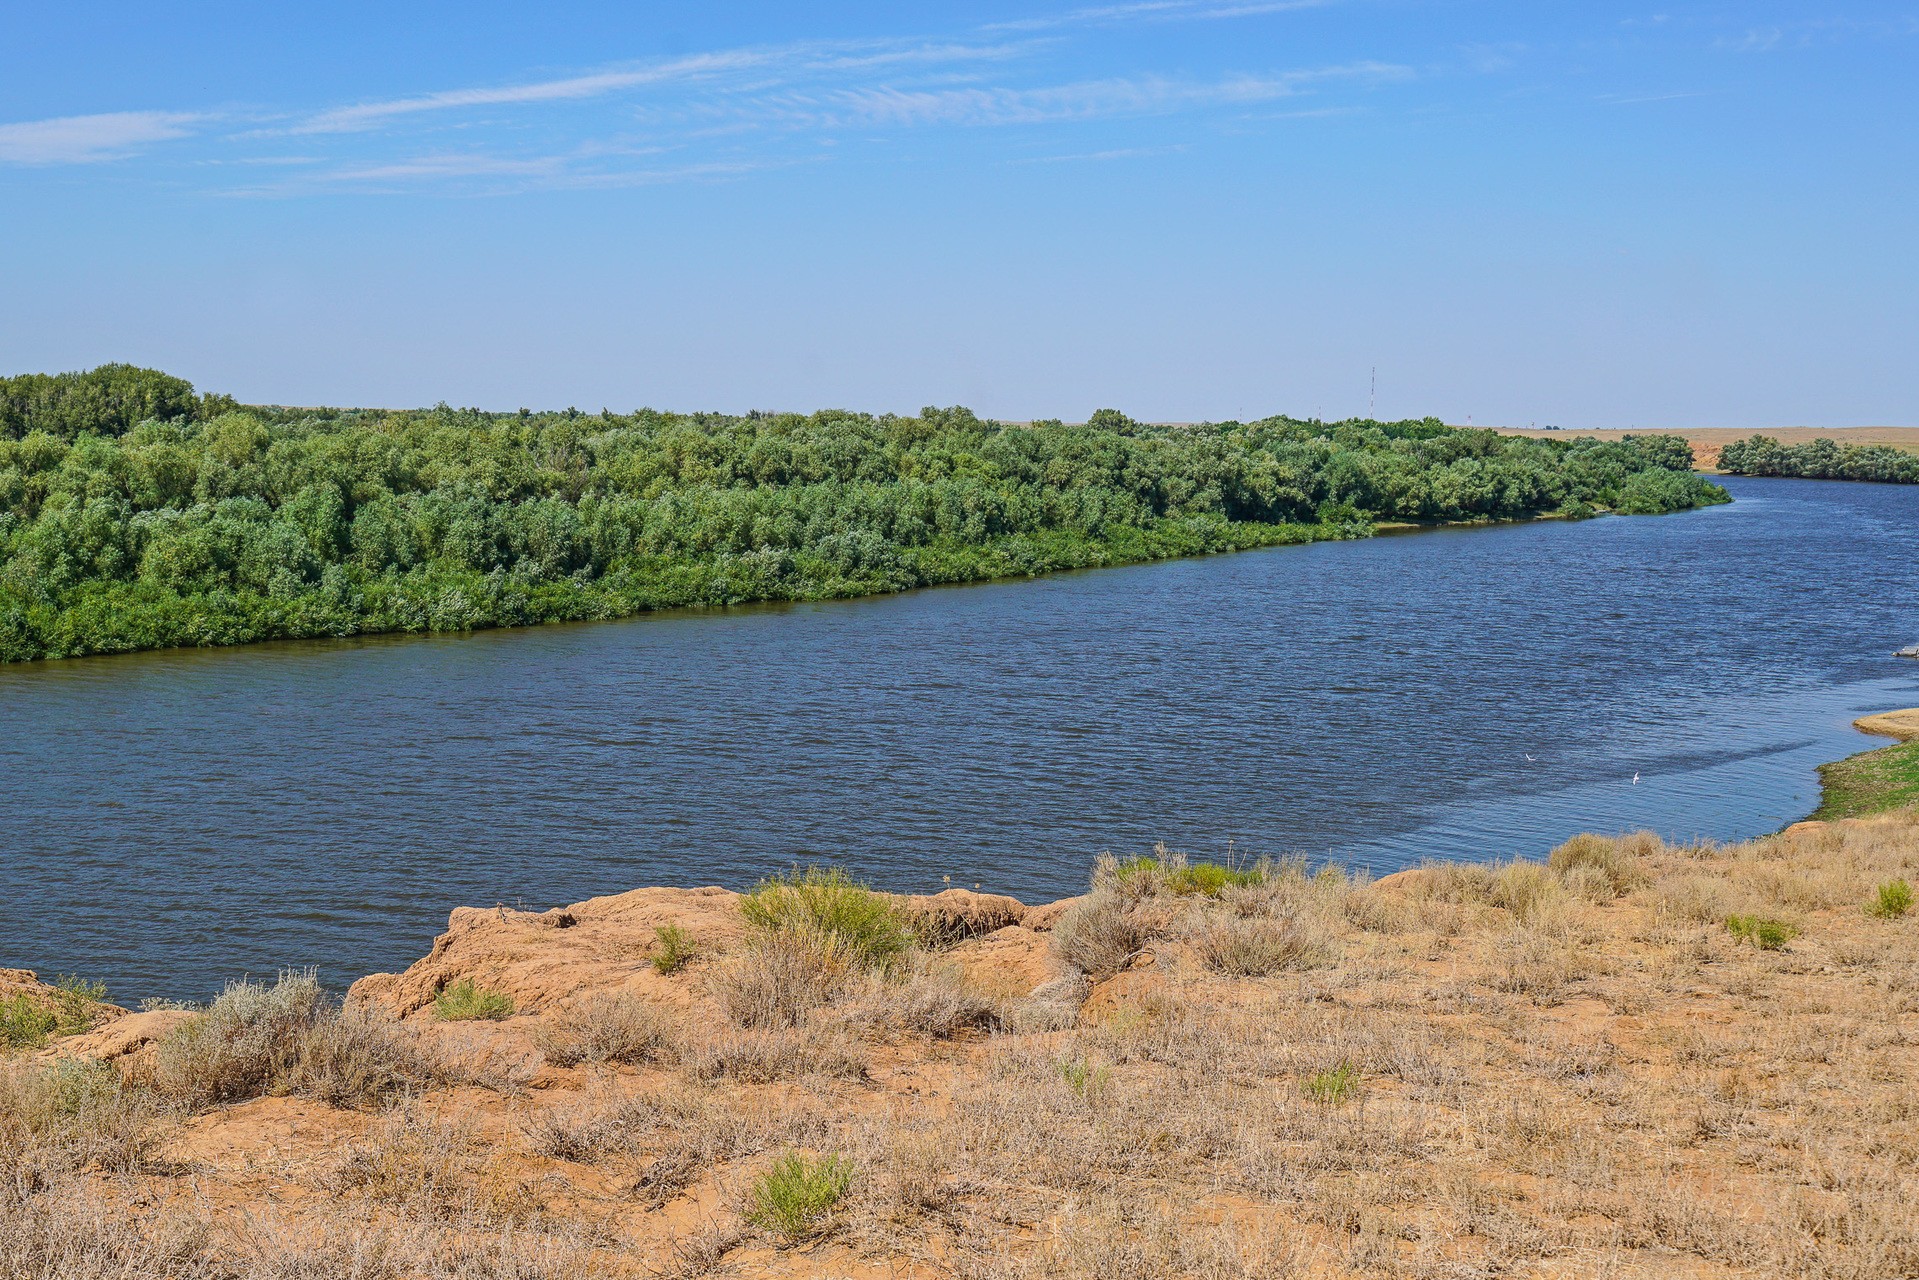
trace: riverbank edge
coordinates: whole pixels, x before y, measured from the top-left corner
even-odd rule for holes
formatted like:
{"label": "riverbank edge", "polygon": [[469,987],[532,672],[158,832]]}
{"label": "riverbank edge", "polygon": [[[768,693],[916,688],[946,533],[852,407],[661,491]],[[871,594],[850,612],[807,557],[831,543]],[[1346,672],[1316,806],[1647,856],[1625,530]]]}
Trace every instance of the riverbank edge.
{"label": "riverbank edge", "polygon": [[[1668,846],[1651,834],[1573,839],[1544,862],[1422,868],[1369,882],[1281,870],[1267,886],[1210,883],[1184,864],[1105,874],[1070,912],[957,890],[913,901],[923,955],[808,1004],[793,1025],[753,1026],[728,999],[780,957],[828,954],[777,947],[729,891],[640,889],[543,913],[457,909],[431,952],[403,973],[362,979],[343,1014],[298,973],[226,997],[219,1014],[170,1008],[116,1017],[0,1074],[0,1138],[10,1115],[51,1177],[21,1180],[0,1220],[0,1241],[52,1257],[62,1222],[125,1224],[117,1248],[186,1242],[135,1277],[216,1280],[347,1273],[355,1259],[417,1247],[461,1262],[404,1273],[453,1280],[482,1247],[524,1280],[741,1274],[947,1280],[954,1276],[1287,1275],[1333,1280],[1407,1275],[1406,1260],[1484,1273],[1517,1258],[1538,1273],[1667,1276],[1866,1274],[1881,1240],[1919,1258],[1891,1115],[1912,1090],[1910,970],[1919,938],[1908,915],[1860,909],[1890,877],[1919,878],[1919,813],[1728,845]],[[764,1190],[824,1167],[839,1177],[821,1208],[790,1232],[763,1211]],[[1856,1232],[1809,1232],[1783,1208],[1819,1192],[1836,1180]],[[1810,1133],[1831,1144],[1811,1166],[1771,1156]],[[252,1075],[236,1028],[277,1055]],[[1354,1218],[1354,1165],[1371,1188]],[[1141,1224],[1142,1187],[1164,1205]]]}
{"label": "riverbank edge", "polygon": [[[438,626],[426,615],[419,622],[343,629],[332,625],[306,626],[291,618],[257,633],[227,617],[202,616],[194,625],[206,638],[190,643],[147,642],[154,638],[130,636],[95,647],[59,648],[24,657],[8,657],[4,632],[0,632],[0,669],[124,654],[245,647],[291,640],[348,640],[395,635],[452,636],[563,624],[624,621],[668,611],[704,611],[743,605],[790,605],[876,599],[930,589],[1029,581],[1057,574],[1136,566],[1291,546],[1430,531],[1593,519],[1640,514],[1682,514],[1732,502],[1722,488],[1718,498],[1671,512],[1629,513],[1601,507],[1576,514],[1560,508],[1521,515],[1445,520],[1292,523],[1228,521],[1217,544],[1180,535],[1179,522],[1168,519],[1127,539],[1111,538],[1073,548],[1081,554],[1062,555],[1048,538],[1042,565],[1028,568],[996,567],[980,573],[952,572],[951,565],[923,565],[917,581],[862,590],[839,584],[822,591],[790,594],[742,594],[710,599],[713,577],[685,576],[635,598],[629,584],[602,579],[589,584],[568,584],[562,599],[553,592],[539,593],[547,615],[520,621],[470,620],[458,626]],[[482,595],[492,579],[476,573],[467,585]]]}
{"label": "riverbank edge", "polygon": [[1919,708],[1907,708],[1863,716],[1852,722],[1861,732],[1896,739],[1892,746],[1871,749],[1819,767],[1823,802],[1807,821],[1823,821],[1872,816],[1919,802]]}

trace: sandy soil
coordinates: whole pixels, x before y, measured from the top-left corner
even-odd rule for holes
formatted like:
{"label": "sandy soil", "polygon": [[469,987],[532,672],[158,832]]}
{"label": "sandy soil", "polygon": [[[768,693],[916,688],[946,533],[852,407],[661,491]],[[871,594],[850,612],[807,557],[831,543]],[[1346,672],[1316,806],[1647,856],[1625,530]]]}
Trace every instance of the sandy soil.
{"label": "sandy soil", "polygon": [[1898,710],[1861,717],[1853,722],[1855,727],[1866,733],[1894,738],[1903,742],[1919,738],[1919,708]]}
{"label": "sandy soil", "polygon": [[[357,1106],[328,1106],[290,1074],[235,1100],[152,1114],[150,1150],[31,1120],[25,1072],[56,1060],[109,1057],[132,1084],[230,1072],[219,1052],[163,1059],[190,1013],[134,1014],[0,1067],[0,1160],[44,1172],[1,1184],[0,1259],[45,1256],[81,1222],[188,1240],[229,1270],[99,1268],[84,1276],[568,1280],[582,1276],[1324,1278],[1825,1277],[1896,1280],[1919,1272],[1919,921],[1866,912],[1875,885],[1919,875],[1919,813],[1810,824],[1747,845],[1669,847],[1649,835],[1577,838],[1547,864],[1431,867],[1370,883],[1293,868],[1209,895],[1171,877],[1099,875],[1088,899],[1040,907],[964,893],[908,903],[930,944],[905,970],[837,986],[788,1022],[754,1013],[770,986],[808,981],[747,926],[732,892],[645,889],[543,913],[462,909],[418,965],[355,985],[353,1004],[457,1069],[457,1079]],[[795,1233],[770,1227],[754,1206],[778,1158],[843,1159],[847,1190]],[[514,1002],[499,1022],[444,1022],[432,1002],[464,979]],[[696,959],[670,974],[649,963],[672,924],[697,940]],[[389,1051],[368,1040],[350,1058],[367,1067]]]}

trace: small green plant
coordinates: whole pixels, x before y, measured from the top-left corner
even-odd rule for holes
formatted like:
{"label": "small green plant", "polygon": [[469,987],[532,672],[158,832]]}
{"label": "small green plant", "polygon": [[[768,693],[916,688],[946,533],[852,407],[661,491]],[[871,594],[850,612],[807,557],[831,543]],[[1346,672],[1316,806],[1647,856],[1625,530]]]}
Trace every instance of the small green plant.
{"label": "small green plant", "polygon": [[655,948],[649,960],[653,967],[660,975],[669,975],[678,972],[694,959],[698,951],[698,946],[689,932],[677,924],[667,924],[655,928]]}
{"label": "small green plant", "polygon": [[58,1019],[53,1009],[22,993],[0,1001],[0,1049],[32,1049],[44,1044],[49,1034],[55,1029]]}
{"label": "small green plant", "polygon": [[1075,1095],[1084,1100],[1090,1100],[1101,1091],[1110,1074],[1107,1069],[1081,1058],[1062,1060],[1059,1064],[1061,1076]]}
{"label": "small green plant", "polygon": [[834,953],[867,967],[883,968],[907,950],[912,941],[911,930],[891,901],[835,868],[810,868],[765,880],[740,899],[740,910],[749,925],[764,932],[798,934],[821,940]]}
{"label": "small green plant", "polygon": [[1239,868],[1208,862],[1187,863],[1176,855],[1164,861],[1156,857],[1142,855],[1119,863],[1115,872],[1122,884],[1145,878],[1156,879],[1163,891],[1176,895],[1216,897],[1229,886],[1249,886],[1263,882],[1267,877],[1266,869],[1258,866]]}
{"label": "small green plant", "polygon": [[1798,934],[1799,930],[1787,922],[1777,919],[1747,915],[1729,915],[1724,923],[1735,939],[1746,941],[1763,950],[1781,950]]}
{"label": "small green plant", "polygon": [[65,1035],[78,1034],[92,1029],[99,1012],[99,1007],[105,1000],[107,992],[104,982],[82,980],[76,975],[60,975],[56,982],[54,996],[57,1034]]}
{"label": "small green plant", "polygon": [[491,1021],[505,1019],[515,1013],[515,1004],[508,995],[479,988],[471,978],[462,978],[441,991],[434,1001],[435,1014],[442,1021],[486,1020]]}
{"label": "small green plant", "polygon": [[1308,1097],[1323,1105],[1332,1106],[1342,1104],[1356,1097],[1361,1089],[1359,1070],[1349,1061],[1343,1060],[1334,1067],[1320,1071],[1305,1079],[1301,1087]]}
{"label": "small green plant", "polygon": [[836,1155],[810,1157],[798,1152],[788,1152],[776,1158],[768,1169],[752,1185],[744,1218],[753,1225],[795,1242],[821,1232],[833,1210],[844,1197],[852,1181],[853,1165],[850,1159]]}
{"label": "small green plant", "polygon": [[1874,900],[1867,907],[1868,914],[1881,919],[1892,919],[1904,916],[1911,910],[1914,900],[1914,892],[1911,883],[1900,877],[1881,885],[1877,888]]}

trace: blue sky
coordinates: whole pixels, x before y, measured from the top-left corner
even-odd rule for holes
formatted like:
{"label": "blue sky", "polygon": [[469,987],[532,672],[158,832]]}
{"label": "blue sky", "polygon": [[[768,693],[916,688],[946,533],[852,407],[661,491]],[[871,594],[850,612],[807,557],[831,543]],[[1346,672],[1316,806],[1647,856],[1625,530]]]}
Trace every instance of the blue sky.
{"label": "blue sky", "polygon": [[1379,414],[1599,426],[1919,423],[1919,4],[1529,4],[1434,0],[1153,0],[1100,6],[662,3],[11,4],[0,10],[0,293],[0,372],[146,362],[253,401],[339,404],[908,410],[959,402],[996,417],[1081,416],[1102,405],[1157,419],[1365,413],[1376,367]]}

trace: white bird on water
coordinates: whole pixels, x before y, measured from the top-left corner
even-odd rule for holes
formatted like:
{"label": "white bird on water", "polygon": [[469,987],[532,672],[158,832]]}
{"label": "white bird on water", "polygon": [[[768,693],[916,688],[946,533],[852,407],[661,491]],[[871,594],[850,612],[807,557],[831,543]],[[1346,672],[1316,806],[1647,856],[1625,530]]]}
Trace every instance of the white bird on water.
{"label": "white bird on water", "polygon": [[1635,786],[1640,782],[1640,774],[1636,771],[1632,778],[1632,782]]}

